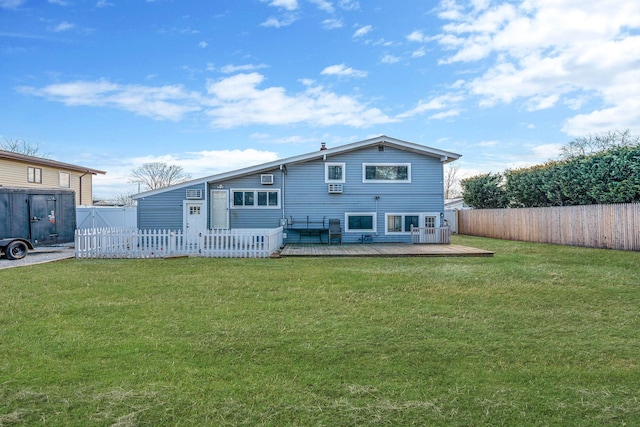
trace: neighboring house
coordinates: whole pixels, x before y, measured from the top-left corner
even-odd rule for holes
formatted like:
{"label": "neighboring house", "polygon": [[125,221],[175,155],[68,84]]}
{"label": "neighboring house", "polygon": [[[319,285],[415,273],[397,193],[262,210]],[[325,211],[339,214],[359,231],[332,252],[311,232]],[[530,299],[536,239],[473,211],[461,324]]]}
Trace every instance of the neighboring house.
{"label": "neighboring house", "polygon": [[191,232],[205,229],[274,228],[284,225],[285,241],[318,242],[318,236],[304,229],[328,228],[329,219],[339,219],[342,230],[342,242],[410,242],[410,226],[439,227],[444,220],[443,164],[460,158],[458,154],[384,136],[332,148],[323,147],[318,151],[202,178],[165,188],[133,195],[138,204],[138,227],[142,229],[183,229]]}
{"label": "neighboring house", "polygon": [[445,202],[444,207],[446,212],[447,211],[462,210],[471,209],[471,207],[469,206],[464,202],[463,197],[456,197],[458,198],[446,199]]}
{"label": "neighboring house", "polygon": [[106,172],[81,166],[64,163],[39,157],[29,156],[8,151],[0,150],[0,186],[35,188],[41,189],[46,188],[69,188],[75,191],[76,205],[92,205],[92,176],[99,174],[106,174]]}

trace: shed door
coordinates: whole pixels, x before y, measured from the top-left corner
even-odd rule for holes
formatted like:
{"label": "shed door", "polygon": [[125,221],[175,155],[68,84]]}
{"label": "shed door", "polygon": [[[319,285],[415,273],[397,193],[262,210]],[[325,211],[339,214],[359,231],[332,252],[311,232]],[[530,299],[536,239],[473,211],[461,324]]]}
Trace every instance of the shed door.
{"label": "shed door", "polygon": [[184,210],[183,214],[184,222],[183,226],[186,233],[198,233],[206,229],[206,218],[205,213],[203,207],[203,202],[198,202],[184,201]]}
{"label": "shed door", "polygon": [[214,229],[229,229],[229,194],[227,190],[212,190],[211,195],[211,202],[212,206],[211,211],[211,227]]}
{"label": "shed door", "polygon": [[29,195],[29,212],[31,240],[35,243],[43,244],[46,243],[52,243],[57,240],[56,211],[56,198],[52,195]]}

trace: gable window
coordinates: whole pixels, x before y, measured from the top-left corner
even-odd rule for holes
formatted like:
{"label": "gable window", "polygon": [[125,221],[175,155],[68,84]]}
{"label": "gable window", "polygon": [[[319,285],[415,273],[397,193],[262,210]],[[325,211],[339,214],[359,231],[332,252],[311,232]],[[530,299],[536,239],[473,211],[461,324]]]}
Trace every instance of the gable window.
{"label": "gable window", "polygon": [[358,212],[353,213],[345,213],[345,232],[376,232],[376,216],[375,212],[368,212],[364,213]]}
{"label": "gable window", "polygon": [[363,181],[368,183],[372,182],[397,183],[411,183],[411,164],[407,163],[397,164],[381,164],[363,163]]}
{"label": "gable window", "polygon": [[345,183],[345,163],[325,163],[325,183]]}
{"label": "gable window", "polygon": [[272,190],[268,191],[255,189],[234,189],[232,192],[232,208],[280,208],[280,190]]}
{"label": "gable window", "polygon": [[40,168],[28,167],[28,182],[33,183],[42,183],[42,169]]}
{"label": "gable window", "polygon": [[419,227],[420,221],[420,215],[412,213],[408,213],[404,214],[386,214],[386,234],[405,233],[409,233],[411,230],[411,226]]}
{"label": "gable window", "polygon": [[63,172],[59,172],[59,186],[65,188],[70,188],[70,174],[68,173]]}

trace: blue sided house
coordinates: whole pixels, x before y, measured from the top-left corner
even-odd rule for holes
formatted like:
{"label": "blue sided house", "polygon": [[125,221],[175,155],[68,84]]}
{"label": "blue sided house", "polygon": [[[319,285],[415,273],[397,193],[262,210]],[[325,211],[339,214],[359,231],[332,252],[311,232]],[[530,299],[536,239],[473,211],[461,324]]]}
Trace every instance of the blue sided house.
{"label": "blue sided house", "polygon": [[138,204],[138,229],[169,229],[193,232],[220,229],[272,229],[283,227],[284,242],[329,243],[329,229],[338,227],[339,243],[396,242],[411,242],[410,227],[440,227],[444,220],[443,165],[459,158],[458,154],[385,136],[381,136],[329,149],[323,144],[320,150],[241,169],[213,175],[165,188],[141,193],[134,196]]}

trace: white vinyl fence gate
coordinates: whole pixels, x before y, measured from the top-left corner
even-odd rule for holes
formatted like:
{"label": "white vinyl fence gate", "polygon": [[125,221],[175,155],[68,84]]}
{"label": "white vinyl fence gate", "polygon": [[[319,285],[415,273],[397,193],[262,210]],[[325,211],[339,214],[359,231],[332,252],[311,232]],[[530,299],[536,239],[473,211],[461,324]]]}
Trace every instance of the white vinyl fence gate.
{"label": "white vinyl fence gate", "polygon": [[137,227],[137,207],[118,207],[96,206],[78,206],[76,209],[76,228],[80,229],[103,228],[110,228],[131,229]]}
{"label": "white vinyl fence gate", "polygon": [[251,229],[209,230],[198,233],[185,233],[180,230],[148,230],[107,228],[91,229],[77,229],[75,235],[75,252],[77,258],[158,258],[178,256],[222,257],[235,258],[263,258],[268,257],[283,246],[283,227],[273,229]]}

